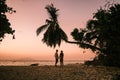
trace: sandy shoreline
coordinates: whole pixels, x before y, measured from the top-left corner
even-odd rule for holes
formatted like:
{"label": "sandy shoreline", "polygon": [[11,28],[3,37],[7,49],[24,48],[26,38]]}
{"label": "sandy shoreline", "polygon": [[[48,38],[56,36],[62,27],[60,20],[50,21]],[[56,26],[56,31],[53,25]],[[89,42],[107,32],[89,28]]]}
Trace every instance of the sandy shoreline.
{"label": "sandy shoreline", "polygon": [[113,80],[113,77],[116,75],[120,75],[120,68],[112,67],[96,66],[88,66],[80,64],[73,64],[69,65],[65,65],[64,67],[59,67],[49,66],[45,65],[47,66],[0,66],[0,80]]}

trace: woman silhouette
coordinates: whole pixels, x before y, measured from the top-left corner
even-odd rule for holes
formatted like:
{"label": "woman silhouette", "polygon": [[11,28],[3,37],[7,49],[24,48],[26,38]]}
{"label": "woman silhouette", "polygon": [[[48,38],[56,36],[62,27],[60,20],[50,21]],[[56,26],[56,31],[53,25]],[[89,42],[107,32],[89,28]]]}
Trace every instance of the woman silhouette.
{"label": "woman silhouette", "polygon": [[63,63],[64,61],[63,57],[64,59],[64,54],[62,50],[61,49],[60,58],[60,66],[63,66],[65,64]]}

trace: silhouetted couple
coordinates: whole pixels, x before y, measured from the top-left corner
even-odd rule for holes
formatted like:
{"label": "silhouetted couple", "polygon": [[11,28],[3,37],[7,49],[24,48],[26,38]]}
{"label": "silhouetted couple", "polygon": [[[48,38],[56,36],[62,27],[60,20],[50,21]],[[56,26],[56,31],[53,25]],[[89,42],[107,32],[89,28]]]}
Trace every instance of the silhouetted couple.
{"label": "silhouetted couple", "polygon": [[63,57],[64,59],[64,55],[62,49],[59,56],[58,55],[58,50],[56,50],[55,57],[55,65],[56,67],[59,60],[60,58],[60,66],[63,66],[64,65],[63,61],[64,61]]}

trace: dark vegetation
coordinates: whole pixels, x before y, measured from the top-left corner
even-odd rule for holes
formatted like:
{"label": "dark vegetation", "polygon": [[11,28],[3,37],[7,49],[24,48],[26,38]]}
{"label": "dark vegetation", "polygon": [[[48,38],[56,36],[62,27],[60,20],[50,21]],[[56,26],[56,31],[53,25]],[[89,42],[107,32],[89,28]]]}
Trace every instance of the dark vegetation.
{"label": "dark vegetation", "polygon": [[38,36],[43,30],[46,30],[44,34],[43,40],[42,38],[43,43],[44,43],[48,44],[46,45],[52,47],[56,47],[56,45],[60,46],[62,40],[66,40],[65,41],[67,40],[67,35],[65,33],[60,27],[58,20],[58,13],[59,9],[56,9],[52,3],[51,5],[47,5],[45,8],[47,11],[49,15],[49,19],[46,19],[46,23],[37,29],[36,33],[37,33]]}
{"label": "dark vegetation", "polygon": [[[98,56],[91,62],[89,63],[92,63],[96,65],[100,65],[98,64],[109,66],[116,66],[120,67],[120,61],[119,63],[120,59],[120,30],[119,32],[120,28],[120,4],[113,4],[113,5],[109,7],[106,9],[102,9],[102,8],[97,11],[94,15],[92,20],[89,20],[85,29],[80,29],[82,30],[75,29],[72,33],[72,35],[75,40],[79,40],[82,43],[88,44],[86,45],[81,45],[80,43],[80,47],[85,48],[89,48],[97,54]],[[88,63],[90,62],[86,62],[86,64]]]}
{"label": "dark vegetation", "polygon": [[15,30],[14,30],[9,26],[11,25],[8,18],[7,19],[6,13],[8,13],[12,14],[13,12],[17,12],[16,11],[12,9],[13,8],[7,6],[6,1],[7,0],[0,0],[0,42],[4,39],[5,35],[5,34],[9,34],[13,35],[13,40],[15,38],[14,34]]}

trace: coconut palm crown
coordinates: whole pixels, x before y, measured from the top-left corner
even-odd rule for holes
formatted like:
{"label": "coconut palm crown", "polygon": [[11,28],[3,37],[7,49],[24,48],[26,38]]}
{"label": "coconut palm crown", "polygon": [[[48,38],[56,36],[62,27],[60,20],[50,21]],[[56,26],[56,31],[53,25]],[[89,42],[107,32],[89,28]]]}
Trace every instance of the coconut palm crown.
{"label": "coconut palm crown", "polygon": [[44,30],[46,30],[44,34],[43,39],[42,38],[43,43],[46,43],[48,45],[46,46],[54,47],[55,49],[56,45],[60,46],[62,40],[63,42],[63,40],[66,41],[68,40],[68,38],[65,32],[61,29],[57,19],[58,18],[58,14],[56,13],[60,10],[58,9],[56,9],[52,3],[51,5],[47,5],[45,8],[47,11],[49,15],[49,19],[46,19],[46,23],[40,27],[36,30],[37,35],[38,35]]}

